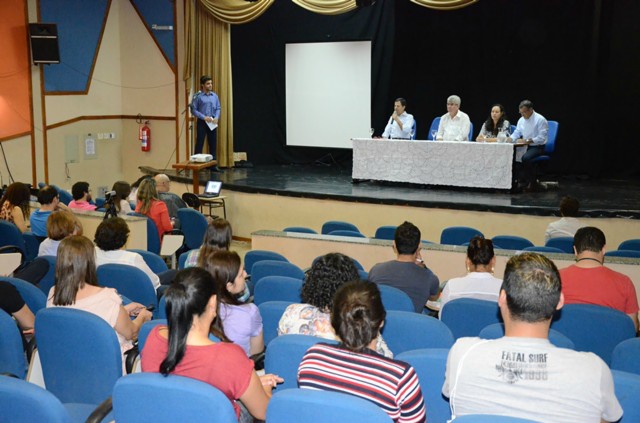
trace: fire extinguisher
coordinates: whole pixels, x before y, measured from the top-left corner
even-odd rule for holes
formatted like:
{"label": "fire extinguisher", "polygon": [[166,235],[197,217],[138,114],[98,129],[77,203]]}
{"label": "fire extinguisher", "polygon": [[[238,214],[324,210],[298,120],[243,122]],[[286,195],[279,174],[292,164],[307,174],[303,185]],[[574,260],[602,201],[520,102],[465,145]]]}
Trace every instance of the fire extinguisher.
{"label": "fire extinguisher", "polygon": [[150,129],[148,125],[150,121],[145,121],[145,124],[139,128],[139,139],[141,143],[141,150],[145,152],[146,152],[150,151],[151,143],[151,133]]}

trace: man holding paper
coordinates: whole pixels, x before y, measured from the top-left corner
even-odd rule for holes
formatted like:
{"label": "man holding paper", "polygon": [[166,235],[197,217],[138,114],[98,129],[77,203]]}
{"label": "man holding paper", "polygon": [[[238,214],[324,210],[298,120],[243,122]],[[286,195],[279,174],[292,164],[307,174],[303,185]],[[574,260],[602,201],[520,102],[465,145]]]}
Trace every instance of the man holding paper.
{"label": "man holding paper", "polygon": [[213,92],[212,78],[208,76],[203,76],[200,78],[201,90],[196,93],[191,103],[191,111],[193,115],[197,117],[196,145],[194,153],[198,154],[202,153],[205,135],[208,141],[209,152],[216,160],[216,146],[217,128],[221,111],[220,101],[216,93]]}

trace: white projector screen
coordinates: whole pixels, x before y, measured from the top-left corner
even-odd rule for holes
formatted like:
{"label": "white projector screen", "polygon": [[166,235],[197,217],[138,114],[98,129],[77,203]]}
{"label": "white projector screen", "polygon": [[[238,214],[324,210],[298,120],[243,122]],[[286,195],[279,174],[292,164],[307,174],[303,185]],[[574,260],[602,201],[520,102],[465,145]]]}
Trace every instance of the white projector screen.
{"label": "white projector screen", "polygon": [[287,145],[294,146],[347,148],[353,148],[350,139],[356,137],[368,137],[371,123],[371,41],[359,41],[357,42],[299,43],[286,45],[286,135]]}

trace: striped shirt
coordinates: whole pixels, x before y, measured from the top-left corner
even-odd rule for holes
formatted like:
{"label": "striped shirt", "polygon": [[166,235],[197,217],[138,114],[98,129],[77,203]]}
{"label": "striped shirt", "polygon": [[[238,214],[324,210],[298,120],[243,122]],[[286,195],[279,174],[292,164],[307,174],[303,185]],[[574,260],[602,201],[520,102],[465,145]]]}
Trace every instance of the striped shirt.
{"label": "striped shirt", "polygon": [[412,367],[407,363],[387,358],[368,349],[361,353],[350,351],[342,347],[320,343],[311,347],[304,356],[298,371],[298,384],[300,388],[323,390],[350,394],[370,401],[384,410],[394,422],[425,422],[426,416],[425,406],[417,375]]}

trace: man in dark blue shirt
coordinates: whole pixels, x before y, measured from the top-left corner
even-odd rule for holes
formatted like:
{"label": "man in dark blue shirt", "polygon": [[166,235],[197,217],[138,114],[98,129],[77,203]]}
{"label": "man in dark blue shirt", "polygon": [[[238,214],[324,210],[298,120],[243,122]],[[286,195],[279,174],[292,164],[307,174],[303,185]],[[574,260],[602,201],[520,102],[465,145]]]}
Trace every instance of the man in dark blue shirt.
{"label": "man in dark blue shirt", "polygon": [[220,102],[217,94],[212,91],[212,78],[208,76],[200,77],[201,89],[194,97],[191,104],[191,111],[193,115],[197,117],[196,144],[194,154],[202,153],[204,142],[204,138],[207,137],[209,150],[209,154],[216,158],[217,133],[216,129],[219,121],[221,110]]}

